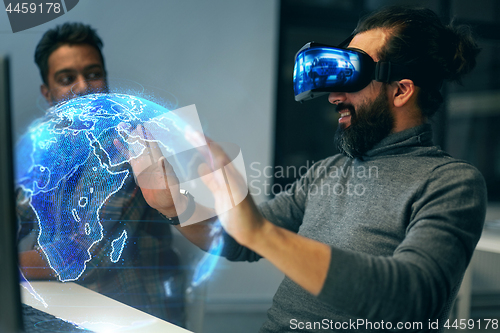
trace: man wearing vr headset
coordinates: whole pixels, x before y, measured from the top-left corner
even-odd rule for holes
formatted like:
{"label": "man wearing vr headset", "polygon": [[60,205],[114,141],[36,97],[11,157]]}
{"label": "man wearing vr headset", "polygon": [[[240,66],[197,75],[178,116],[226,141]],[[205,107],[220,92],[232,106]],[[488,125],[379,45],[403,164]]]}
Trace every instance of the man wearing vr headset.
{"label": "man wearing vr headset", "polygon": [[[212,149],[214,168],[224,167],[225,175],[218,177],[206,166],[200,170],[215,198],[219,219],[227,233],[223,255],[232,260],[256,261],[264,256],[287,275],[276,294],[261,332],[310,331],[383,331],[390,330],[421,331],[442,330],[483,227],[486,205],[485,183],[477,169],[465,162],[456,160],[432,144],[432,129],[427,122],[443,100],[438,90],[443,80],[458,80],[474,67],[478,48],[466,30],[442,24],[431,10],[390,7],[375,13],[361,21],[344,48],[310,44],[298,52],[295,73],[296,100],[304,100],[328,93],[328,101],[336,106],[340,116],[337,140],[342,153],[317,163],[289,189],[257,207],[249,196],[232,210],[227,194],[228,183],[233,194],[244,193],[242,177],[229,164],[226,156],[216,145]],[[191,209],[174,207],[172,197],[186,201],[184,208],[193,203],[176,191],[150,191],[143,189],[148,202],[166,216],[175,216]],[[208,243],[211,220],[177,228],[189,239],[204,249]],[[170,165],[163,161],[167,182],[174,189],[178,182]],[[191,220],[196,221],[206,208],[197,203]],[[364,188],[362,194],[339,190],[343,187]],[[375,169],[373,174],[360,172]]]}

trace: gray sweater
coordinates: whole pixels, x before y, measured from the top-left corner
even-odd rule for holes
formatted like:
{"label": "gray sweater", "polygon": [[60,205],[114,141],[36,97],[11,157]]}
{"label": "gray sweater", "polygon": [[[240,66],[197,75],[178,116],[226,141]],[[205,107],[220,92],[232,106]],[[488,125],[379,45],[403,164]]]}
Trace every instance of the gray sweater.
{"label": "gray sweater", "polygon": [[[466,269],[481,234],[486,210],[486,187],[480,172],[468,163],[454,159],[432,144],[432,131],[430,125],[422,125],[387,137],[361,158],[353,159],[337,155],[317,163],[287,191],[260,206],[262,214],[274,224],[331,246],[332,254],[327,277],[319,296],[313,296],[286,277],[277,291],[261,332],[381,331],[403,327],[405,331],[427,331],[437,324],[441,330]],[[227,235],[224,254],[228,259],[254,261],[260,259],[259,255],[241,246]]]}

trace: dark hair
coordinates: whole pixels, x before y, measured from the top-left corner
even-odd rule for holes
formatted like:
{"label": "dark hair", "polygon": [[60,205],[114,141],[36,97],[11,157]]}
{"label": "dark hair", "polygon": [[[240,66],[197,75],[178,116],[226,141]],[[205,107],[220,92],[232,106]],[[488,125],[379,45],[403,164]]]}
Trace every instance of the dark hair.
{"label": "dark hair", "polygon": [[443,100],[438,88],[444,80],[454,81],[461,83],[462,76],[474,69],[476,62],[476,57],[480,51],[472,36],[470,28],[464,25],[456,26],[452,23],[446,26],[442,24],[437,14],[429,9],[421,8],[412,8],[397,6],[390,6],[382,9],[361,20],[354,32],[355,34],[378,28],[387,29],[389,36],[386,45],[381,49],[378,55],[380,60],[402,65],[419,74],[424,79],[416,83],[421,89],[418,99],[418,104],[424,116],[430,117],[437,111]]}
{"label": "dark hair", "polygon": [[104,69],[104,59],[101,50],[103,46],[103,42],[97,34],[96,31],[89,26],[81,23],[64,23],[63,25],[59,25],[52,29],[47,31],[39,42],[36,48],[34,58],[40,72],[43,81],[47,86],[48,82],[47,78],[48,74],[48,58],[54,51],[62,45],[67,44],[71,45],[78,44],[87,44],[94,47],[98,50]]}

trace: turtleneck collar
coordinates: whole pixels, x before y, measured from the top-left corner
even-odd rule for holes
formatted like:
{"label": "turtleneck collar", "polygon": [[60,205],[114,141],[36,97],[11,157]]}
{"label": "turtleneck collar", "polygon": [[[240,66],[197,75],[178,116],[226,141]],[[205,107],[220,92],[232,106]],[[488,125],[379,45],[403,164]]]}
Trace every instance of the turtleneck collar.
{"label": "turtleneck collar", "polygon": [[399,132],[390,134],[373,147],[372,149],[365,153],[362,159],[370,159],[375,157],[393,155],[411,152],[422,147],[427,147],[438,152],[439,148],[433,145],[432,136],[432,128],[430,124],[424,124]]}

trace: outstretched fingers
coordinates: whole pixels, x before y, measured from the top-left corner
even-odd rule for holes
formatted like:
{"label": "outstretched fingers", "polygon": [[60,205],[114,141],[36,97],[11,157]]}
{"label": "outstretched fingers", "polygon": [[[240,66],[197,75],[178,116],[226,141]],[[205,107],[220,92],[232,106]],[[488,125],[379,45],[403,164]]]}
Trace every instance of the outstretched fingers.
{"label": "outstretched fingers", "polygon": [[179,180],[175,173],[173,167],[164,156],[161,156],[158,161],[158,166],[159,170],[161,170],[164,180],[166,188],[172,187],[178,185],[179,185]]}
{"label": "outstretched fingers", "polygon": [[125,147],[121,141],[116,138],[113,141],[114,146],[115,146],[122,156],[128,161],[130,160],[130,154],[129,150]]}
{"label": "outstretched fingers", "polygon": [[151,133],[147,128],[142,125],[138,125],[136,129],[137,133],[139,133],[139,136],[142,140],[142,144],[146,146],[149,155],[152,161],[157,162],[162,156],[163,158],[163,154],[157,142]]}

